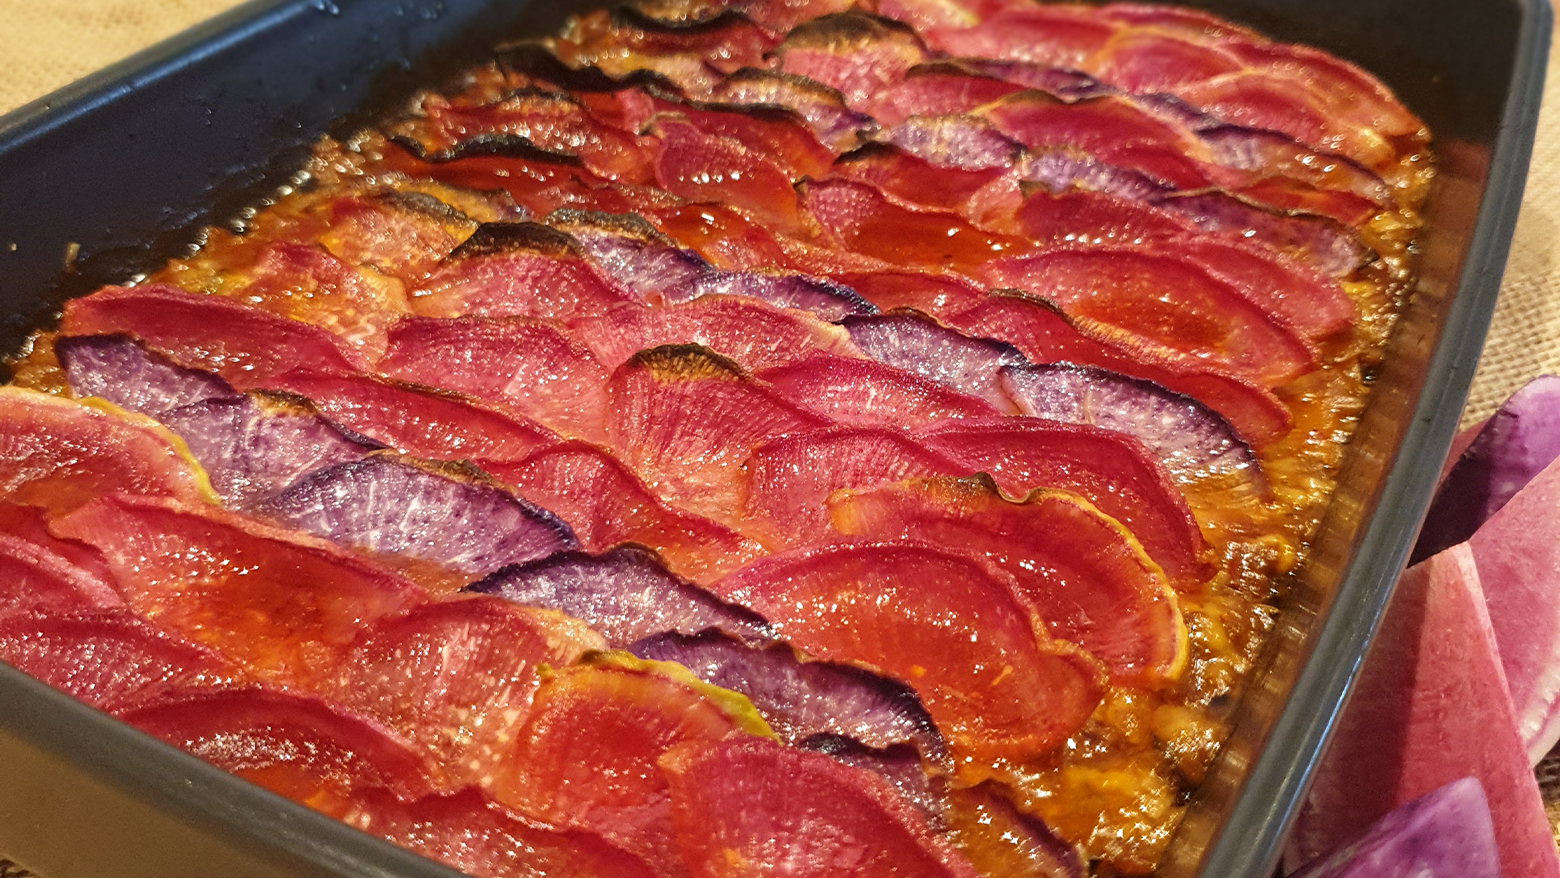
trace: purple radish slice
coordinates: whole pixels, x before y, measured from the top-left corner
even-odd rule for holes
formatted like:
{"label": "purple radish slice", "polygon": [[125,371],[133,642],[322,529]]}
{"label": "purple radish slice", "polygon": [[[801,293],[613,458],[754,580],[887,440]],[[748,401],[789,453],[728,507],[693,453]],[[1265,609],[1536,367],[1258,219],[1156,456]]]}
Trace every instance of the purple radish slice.
{"label": "purple radish slice", "polygon": [[214,373],[180,366],[162,354],[151,351],[129,336],[115,334],[64,337],[57,340],[54,348],[72,391],[78,398],[99,397],[128,410],[156,417],[173,409],[210,399],[235,400],[240,396],[229,383]]}
{"label": "purple radish slice", "polygon": [[1168,390],[1156,384],[1098,368],[1061,363],[1002,368],[1000,381],[1024,414],[1068,423],[1085,424],[1134,436],[1155,455],[1176,482],[1196,481],[1209,475],[1243,474],[1265,491],[1266,487],[1254,451],[1222,417],[1196,400]]}
{"label": "purple radish slice", "polygon": [[691,291],[694,285],[715,270],[710,264],[693,251],[677,247],[674,241],[657,230],[639,214],[614,214],[565,208],[548,215],[547,224],[572,235],[602,272],[625,289],[647,300],[653,295],[659,295],[670,301],[682,301],[700,295]]}
{"label": "purple radish slice", "polygon": [[306,398],[275,391],[251,391],[235,398],[206,400],[164,412],[158,419],[182,438],[207,473],[216,492],[229,505],[244,509],[288,487],[303,475],[320,468],[355,460],[386,446],[330,422]]}
{"label": "purple radish slice", "polygon": [[876,313],[878,309],[853,289],[823,278],[755,269],[744,271],[718,271],[699,279],[693,286],[693,297],[716,294],[746,296],[763,300],[775,305],[808,311],[827,321],[834,322],[850,316]]}
{"label": "purple radish slice", "polygon": [[751,647],[714,630],[690,636],[677,633],[660,634],[637,642],[629,650],[641,658],[678,662],[707,683],[745,694],[782,740],[794,744],[817,734],[843,736],[876,749],[909,743],[932,759],[945,754],[942,740],[920,700],[908,686],[850,665],[805,660],[785,642]]}
{"label": "purple radish slice", "polygon": [[1482,785],[1472,776],[1450,782],[1402,805],[1378,820],[1363,837],[1330,855],[1307,864],[1290,878],[1499,878],[1501,871],[1493,821]]}
{"label": "purple radish slice", "polygon": [[1431,504],[1411,559],[1412,564],[1468,539],[1560,454],[1560,376],[1546,375],[1534,379],[1515,392],[1481,428],[1445,476]]}
{"label": "purple radish slice", "polygon": [[998,373],[1002,367],[1028,365],[1027,359],[1015,348],[1005,342],[967,336],[920,312],[906,309],[879,315],[847,318],[841,322],[857,346],[872,359],[915,373],[966,394],[983,399],[1008,414],[1017,410],[1002,386]]}
{"label": "purple radish slice", "polygon": [[1041,819],[1024,813],[1014,806],[1015,795],[1003,792],[994,782],[988,781],[976,786],[950,790],[944,795],[943,822],[953,843],[968,857],[982,875],[1006,878],[1086,878],[1087,870],[1077,848],[1060,838]]}
{"label": "purple radish slice", "polygon": [[915,116],[874,136],[874,140],[892,145],[935,166],[968,170],[980,170],[1011,167],[1024,153],[1024,146],[1003,134],[991,123],[972,116],[958,115],[954,116]]}
{"label": "purple radish slice", "polygon": [[507,565],[526,562],[579,546],[570,527],[554,515],[518,497],[476,469],[458,464],[434,464],[386,452],[316,470],[257,506],[255,512],[332,541],[376,553],[410,557],[479,577]]}
{"label": "purple radish slice", "polygon": [[809,78],[775,71],[745,68],[729,75],[714,88],[710,101],[731,104],[765,104],[789,108],[805,119],[820,141],[839,154],[859,146],[862,135],[876,127],[876,123],[868,116],[850,109],[840,91]]}
{"label": "purple radish slice", "polygon": [[801,749],[824,753],[843,763],[879,774],[891,783],[908,802],[922,811],[934,826],[941,821],[945,809],[942,794],[945,785],[940,777],[934,777],[925,770],[919,750],[907,744],[896,744],[881,748],[870,747],[850,737],[820,732],[793,743]]}
{"label": "purple radish slice", "polygon": [[598,555],[581,552],[563,552],[525,564],[506,567],[467,587],[467,591],[492,595],[522,605],[559,610],[584,622],[601,634],[613,648],[625,648],[637,641],[666,632],[690,634],[714,628],[747,641],[764,642],[774,637],[766,622],[754,612],[727,603],[669,571],[655,552],[634,544],[622,544]]}

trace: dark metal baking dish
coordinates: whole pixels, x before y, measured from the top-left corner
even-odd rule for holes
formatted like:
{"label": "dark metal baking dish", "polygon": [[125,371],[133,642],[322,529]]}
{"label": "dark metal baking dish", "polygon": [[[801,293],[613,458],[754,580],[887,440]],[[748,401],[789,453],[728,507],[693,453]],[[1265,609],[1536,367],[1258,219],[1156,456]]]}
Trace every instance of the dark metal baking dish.
{"label": "dark metal baking dish", "polygon": [[[1374,385],[1372,404],[1351,447],[1346,477],[1305,566],[1288,594],[1264,667],[1246,688],[1234,733],[1167,855],[1162,874],[1260,878],[1272,875],[1281,840],[1366,649],[1416,531],[1458,416],[1488,326],[1526,176],[1551,28],[1547,0],[1199,0],[1196,4],[1286,40],[1311,42],[1380,74],[1435,131],[1441,176],[1428,208],[1419,288]],[[411,92],[481,58],[482,47],[502,37],[547,31],[584,5],[468,0],[259,0],[0,119],[0,348],[13,351],[30,329],[46,324],[62,299],[148,269],[193,241],[200,226],[230,220],[288,177],[321,133],[342,133]],[[212,875],[436,876],[454,873],[246,784],[57,694],[0,663],[0,851],[53,877]]]}

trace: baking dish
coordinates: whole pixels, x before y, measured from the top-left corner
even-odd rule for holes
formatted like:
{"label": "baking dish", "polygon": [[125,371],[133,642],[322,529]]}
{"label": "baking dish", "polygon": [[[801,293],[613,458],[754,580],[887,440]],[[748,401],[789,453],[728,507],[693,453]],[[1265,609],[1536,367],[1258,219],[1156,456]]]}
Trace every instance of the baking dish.
{"label": "baking dish", "polygon": [[[1382,2],[1369,4],[1221,0],[1206,7],[1278,37],[1321,45],[1379,73],[1435,129],[1443,176],[1429,206],[1420,288],[1375,383],[1373,403],[1351,450],[1349,470],[1307,564],[1290,589],[1264,672],[1248,685],[1236,730],[1167,857],[1164,875],[1269,875],[1281,837],[1414,535],[1481,346],[1520,198],[1551,25],[1544,2]],[[469,64],[496,38],[548,30],[581,5],[271,2],[248,6],[0,121],[0,292],[5,297],[7,346],[44,321],[62,298],[146,270],[190,242],[201,225],[233,219],[287,177],[320,132],[343,133],[423,84]],[[208,768],[0,667],[0,850],[50,875],[209,874],[433,875],[450,873]]]}

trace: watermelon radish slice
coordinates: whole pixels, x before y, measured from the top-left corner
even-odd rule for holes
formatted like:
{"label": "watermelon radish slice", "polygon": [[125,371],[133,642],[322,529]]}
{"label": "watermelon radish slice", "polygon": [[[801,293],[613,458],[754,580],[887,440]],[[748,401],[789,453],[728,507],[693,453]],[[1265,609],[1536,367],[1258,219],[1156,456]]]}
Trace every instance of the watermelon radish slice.
{"label": "watermelon radish slice", "polygon": [[852,318],[841,321],[855,345],[872,359],[912,372],[966,394],[982,399],[1004,414],[1016,413],[1015,406],[999,382],[998,370],[1005,366],[1021,366],[1029,364],[1021,352],[1006,343],[987,338],[973,338],[943,325],[925,313],[912,310],[897,310],[892,313]]}
{"label": "watermelon radish slice", "polygon": [[945,211],[913,210],[890,202],[880,191],[860,183],[836,179],[807,184],[804,189],[804,202],[812,217],[821,225],[831,246],[905,267],[969,272],[1000,256],[1027,254],[1035,249],[1025,239],[979,229],[957,214]]}
{"label": "watermelon radish slice", "polygon": [[416,283],[430,274],[434,267],[478,227],[478,221],[434,195],[415,191],[391,191],[365,196],[349,195],[336,199],[330,206],[330,229],[319,236],[319,243],[335,258],[350,265],[366,266],[407,283]]}
{"label": "watermelon radish slice", "polygon": [[984,400],[958,392],[922,375],[875,360],[815,353],[800,361],[761,372],[756,376],[792,402],[843,425],[859,427],[920,427],[950,419],[997,417],[1002,413]]}
{"label": "watermelon radish slice", "polygon": [[383,787],[402,799],[422,797],[444,784],[438,769],[388,729],[316,697],[267,687],[179,690],[119,714],[125,722],[244,779],[334,817],[343,817],[351,811],[359,790]]}
{"label": "watermelon radish slice", "polygon": [[[797,745],[816,735],[838,735],[879,750],[898,744],[912,744],[931,759],[943,756],[945,747],[932,722],[913,691],[902,684],[848,665],[808,661],[784,643],[764,645],[740,642],[717,630],[690,635],[673,632],[650,637],[631,645],[630,651],[644,659],[676,662],[707,683],[744,694],[783,741]],[[918,759],[914,770],[921,772]]]}
{"label": "watermelon radish slice", "polygon": [[700,280],[716,270],[696,252],[681,248],[637,213],[617,214],[562,208],[547,216],[546,223],[571,235],[589,256],[598,269],[615,283],[646,302],[653,302],[659,297],[673,302],[697,297],[693,291]]}
{"label": "watermelon radish slice", "polygon": [[905,799],[912,804],[934,825],[947,816],[943,795],[949,784],[941,774],[933,775],[917,747],[907,744],[895,744],[882,748],[873,748],[849,737],[825,733],[810,736],[795,745],[804,750],[825,754],[844,764],[870,771],[888,780]]}
{"label": "watermelon radish slice", "polygon": [[1493,822],[1483,789],[1476,778],[1470,777],[1452,781],[1402,805],[1378,820],[1363,837],[1329,856],[1306,865],[1290,878],[1500,878],[1501,869]]}
{"label": "watermelon radish slice", "polygon": [[1472,549],[1460,545],[1409,569],[1402,579],[1306,801],[1290,847],[1295,860],[1304,861],[1337,850],[1366,832],[1373,823],[1394,809],[1453,780],[1472,775],[1483,785],[1494,824],[1502,877],[1549,878],[1560,874],[1560,865],[1539,792],[1513,712]]}
{"label": "watermelon radish slice", "polygon": [[66,337],[58,340],[54,348],[72,390],[78,398],[99,397],[127,410],[156,417],[170,410],[211,399],[232,400],[239,396],[229,383],[211,372],[181,367],[162,354],[147,349],[137,341],[124,335]]}
{"label": "watermelon radish slice", "polygon": [[537,668],[569,665],[589,650],[604,648],[605,642],[585,625],[555,613],[518,607],[488,597],[429,603],[377,621],[358,634],[342,663],[337,677],[321,688],[335,703],[381,722],[420,747],[455,780],[480,784],[491,782],[491,772],[526,714],[538,682]]}
{"label": "watermelon radish slice", "polygon": [[268,526],[217,508],[120,494],[104,496],[53,523],[57,534],[91,544],[103,553],[130,608],[167,630],[217,651],[262,680],[307,687],[336,675],[343,654],[363,624],[422,602],[422,591],[404,579],[326,542]]}
{"label": "watermelon radish slice", "polygon": [[656,113],[670,113],[682,116],[690,125],[707,134],[729,138],[781,165],[792,180],[824,176],[835,160],[835,154],[820,142],[805,121],[796,112],[782,107],[757,105],[738,107],[676,99],[642,89],[618,93],[618,101],[625,106],[625,125],[640,130]]}
{"label": "watermelon radish slice", "polygon": [[523,563],[579,546],[568,525],[551,513],[520,498],[469,466],[425,462],[387,452],[317,470],[254,507],[257,514],[347,546],[357,547],[374,553],[414,558],[478,577],[510,564]]}
{"label": "watermelon radish slice", "polygon": [[765,384],[751,378],[737,364],[699,345],[674,345],[641,352],[615,371],[608,387],[609,407],[608,435],[615,451],[657,494],[696,513],[714,517],[729,516],[736,508],[744,463],[755,446],[781,435],[826,426],[827,420],[790,402]]}
{"label": "watermelon radish slice", "polygon": [[953,843],[982,875],[1010,878],[1085,878],[1087,873],[1077,849],[1060,839],[1038,818],[1020,812],[1000,789],[988,782],[977,786],[948,791],[944,798],[943,817]]}
{"label": "watermelon radish slice", "polygon": [[805,232],[789,172],[764,156],[751,151],[736,140],[706,133],[672,115],[654,117],[646,131],[659,139],[654,164],[656,182],[666,191],[693,202],[720,202],[781,233],[798,237]]}
{"label": "watermelon radish slice", "polygon": [[265,245],[254,264],[231,275],[218,291],[255,308],[326,329],[371,358],[382,352],[385,328],[407,312],[407,300],[403,284],[343,263],[317,244],[279,241]]}
{"label": "watermelon radish slice", "polygon": [[1474,533],[1555,459],[1560,456],[1560,376],[1546,375],[1533,379],[1508,398],[1467,444],[1443,479],[1432,502],[1413,554],[1413,563],[1473,537]]}
{"label": "watermelon radish slice", "polygon": [[[835,174],[876,188],[892,198],[920,206],[960,212],[982,189],[1007,173],[1005,163],[994,167],[945,167],[919,155],[914,155],[890,143],[876,142],[842,156],[834,167]],[[936,156],[939,161],[954,157],[942,154],[930,143],[919,150]],[[907,126],[898,126],[896,132]]]}
{"label": "watermelon radish slice", "polygon": [[[520,605],[554,609],[581,620],[603,636],[610,647],[623,649],[642,639],[666,632],[692,634],[714,628],[748,641],[765,641],[773,637],[765,620],[750,611],[726,603],[668,571],[654,552],[628,543],[598,555],[566,551],[526,564],[509,566],[468,587],[468,591],[492,595]],[[640,656],[659,659],[664,656]]]}
{"label": "watermelon radish slice", "polygon": [[903,79],[907,71],[928,58],[928,51],[912,29],[896,21],[852,11],[818,17],[793,28],[774,51],[779,60],[779,69],[785,73],[805,77],[838,90],[852,107],[867,110],[873,96]]}
{"label": "watermelon radish slice", "polygon": [[55,514],[68,512],[107,492],[117,491],[174,498],[191,503],[216,502],[217,496],[182,440],[146,416],[131,414],[101,400],[80,402],[10,386],[0,387],[0,445],[8,449],[0,463],[0,501],[40,506]]}
{"label": "watermelon radish slice", "polygon": [[970,309],[985,301],[986,291],[968,279],[957,275],[927,271],[883,269],[874,271],[853,271],[831,272],[831,276],[849,285],[882,311],[909,308],[940,318]]}
{"label": "watermelon radish slice", "polygon": [[913,116],[964,113],[1005,96],[1026,89],[1025,85],[989,75],[981,75],[954,62],[931,62],[917,65],[906,70],[902,79],[866,97],[866,106],[872,116],[885,126],[897,125]]}
{"label": "watermelon radish slice", "polygon": [[852,315],[875,313],[876,309],[854,290],[824,278],[757,267],[739,271],[720,271],[701,279],[692,292],[698,296],[713,295],[742,296],[764,300],[775,306],[806,311],[826,321],[836,321]]}
{"label": "watermelon radish slice", "polygon": [[121,607],[125,604],[117,592],[113,574],[101,554],[87,544],[56,537],[50,532],[46,512],[43,508],[0,502],[0,615],[13,609],[46,613]]}
{"label": "watermelon radish slice", "polygon": [[514,875],[544,875],[550,878],[657,878],[657,874],[642,860],[616,847],[594,833],[553,827],[521,816],[500,805],[473,786],[454,792],[434,792],[409,802],[384,789],[370,788],[355,792],[355,807],[344,819],[353,826],[478,878],[507,878]]}
{"label": "watermelon radish slice", "polygon": [[81,613],[14,614],[0,617],[0,660],[98,709],[113,713],[158,697],[172,688],[227,685],[244,679],[241,670],[212,651],[176,637],[122,609]]}
{"label": "watermelon radish slice", "polygon": [[1052,636],[1078,645],[1103,661],[1115,681],[1150,686],[1177,678],[1186,661],[1186,634],[1176,598],[1161,572],[1127,529],[1078,496],[1064,491],[1034,491],[1017,503],[1002,496],[988,476],[963,479],[918,479],[833,495],[828,502],[834,528],[852,538],[868,540],[910,540],[951,547],[983,559],[1012,576],[1019,596],[1046,624]]}
{"label": "watermelon radish slice", "polygon": [[[967,115],[929,115],[912,117],[874,135],[874,142],[889,145],[942,171],[951,168],[968,171],[981,170],[1000,170],[1012,166],[1025,153],[1022,144],[1004,134],[987,120]],[[911,189],[905,193],[909,202],[927,203]]]}
{"label": "watermelon radish slice", "polygon": [[875,125],[870,117],[848,107],[843,96],[838,90],[808,78],[778,71],[755,68],[736,72],[728,76],[712,89],[712,100],[727,104],[780,106],[790,109],[805,119],[821,142],[838,154],[859,146],[860,133]]}
{"label": "watermelon radish slice", "polygon": [[536,694],[533,707],[490,791],[500,802],[528,816],[556,825],[592,831],[650,863],[660,874],[683,875],[671,816],[669,783],[657,765],[663,754],[683,743],[702,749],[726,738],[769,733],[744,697],[703,684],[675,664],[646,662],[616,653],[559,671],[544,680]]}
{"label": "watermelon radish slice", "polygon": [[1014,592],[1018,586],[1005,575],[960,556],[912,543],[860,543],[791,552],[761,559],[713,586],[717,594],[763,613],[780,636],[805,653],[830,661],[852,663],[888,675],[914,688],[957,758],[1022,760],[1047,754],[1081,726],[1100,698],[1100,672],[1094,660],[1044,634]]}
{"label": "watermelon radish slice", "polygon": [[731,739],[711,745],[692,743],[673,749],[660,761],[670,783],[671,813],[683,859],[694,878],[728,878],[755,874],[752,863],[785,863],[787,876],[823,878],[845,874],[867,878],[913,875],[934,878],[974,878],[976,871],[928,828],[925,819],[882,778],[871,772],[847,766],[827,756],[789,748],[761,739]]}
{"label": "watermelon radish slice", "polygon": [[480,465],[534,504],[553,512],[570,525],[586,551],[603,552],[623,542],[635,542],[653,549],[671,570],[698,583],[708,583],[765,552],[760,543],[712,520],[668,506],[608,451],[584,442],[572,441],[545,448],[512,465],[481,460]]}

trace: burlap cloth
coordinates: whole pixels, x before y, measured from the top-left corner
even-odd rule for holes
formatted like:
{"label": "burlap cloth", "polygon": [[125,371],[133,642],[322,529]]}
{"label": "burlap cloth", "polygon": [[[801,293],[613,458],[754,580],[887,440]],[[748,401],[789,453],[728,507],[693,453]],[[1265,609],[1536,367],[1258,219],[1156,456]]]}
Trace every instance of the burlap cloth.
{"label": "burlap cloth", "polygon": [[[1560,255],[1555,252],[1560,239],[1560,77],[1552,72],[1560,63],[1560,51],[1551,55],[1551,69],[1526,193],[1491,332],[1463,417],[1466,424],[1487,416],[1517,387],[1537,374],[1560,371]],[[237,0],[0,0],[0,114],[237,4]],[[1560,762],[1551,762],[1542,773],[1554,818],[1560,821]],[[9,862],[0,856],[0,878],[21,878]]]}

